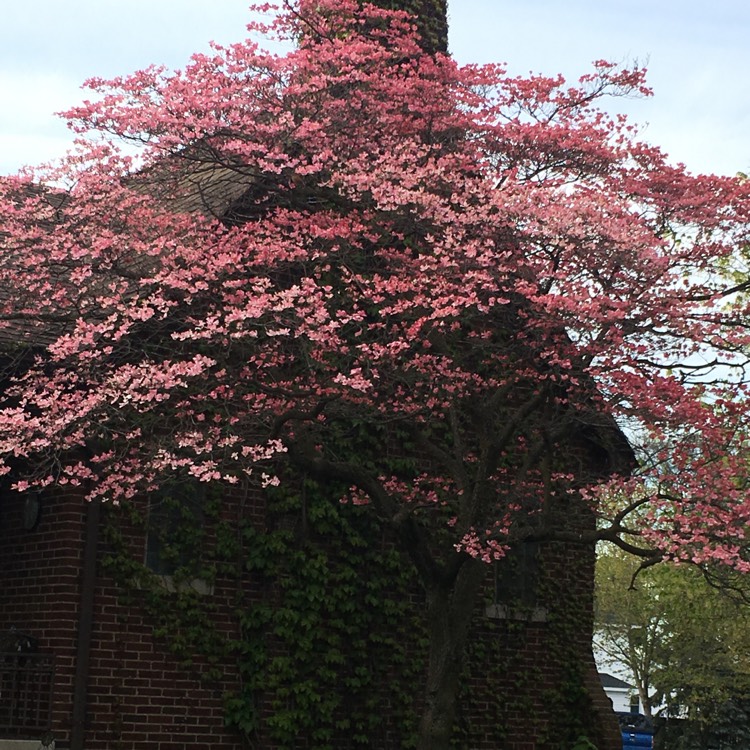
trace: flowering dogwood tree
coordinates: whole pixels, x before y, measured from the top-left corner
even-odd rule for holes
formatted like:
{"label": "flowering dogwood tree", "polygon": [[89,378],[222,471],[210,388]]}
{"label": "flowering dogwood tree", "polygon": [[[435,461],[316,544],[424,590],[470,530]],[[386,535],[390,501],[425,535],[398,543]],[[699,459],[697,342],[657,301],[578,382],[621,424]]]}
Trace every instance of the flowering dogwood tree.
{"label": "flowering dogwood tree", "polygon": [[[112,81],[90,80],[94,99],[66,113],[82,140],[63,163],[39,175],[6,178],[2,185],[0,259],[2,333],[12,363],[0,406],[0,455],[17,491],[72,483],[89,498],[121,503],[178,475],[209,483],[272,483],[285,461],[352,488],[341,501],[367,504],[404,543],[427,593],[431,651],[420,748],[448,748],[463,648],[487,564],[523,540],[608,540],[651,561],[664,558],[750,569],[745,456],[748,330],[742,249],[747,241],[750,187],[740,179],[691,175],[639,140],[633,127],[596,106],[604,95],[647,94],[643,73],[600,62],[573,87],[557,77],[510,78],[499,65],[461,67],[446,55],[424,53],[406,15],[342,0],[319,0],[290,7],[269,25],[250,28],[299,42],[293,52],[275,56],[249,41],[196,56],[181,73],[152,68]],[[634,473],[630,443],[664,446],[646,455]],[[389,454],[409,457],[408,468],[395,469]]]}

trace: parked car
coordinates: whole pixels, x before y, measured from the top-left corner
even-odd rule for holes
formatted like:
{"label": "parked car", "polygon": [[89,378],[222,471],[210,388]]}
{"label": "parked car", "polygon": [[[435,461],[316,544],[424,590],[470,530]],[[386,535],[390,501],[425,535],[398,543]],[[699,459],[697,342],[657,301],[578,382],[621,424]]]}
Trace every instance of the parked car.
{"label": "parked car", "polygon": [[653,750],[653,743],[654,729],[653,724],[649,718],[639,713],[618,712],[617,714],[621,729],[623,745],[623,750]]}

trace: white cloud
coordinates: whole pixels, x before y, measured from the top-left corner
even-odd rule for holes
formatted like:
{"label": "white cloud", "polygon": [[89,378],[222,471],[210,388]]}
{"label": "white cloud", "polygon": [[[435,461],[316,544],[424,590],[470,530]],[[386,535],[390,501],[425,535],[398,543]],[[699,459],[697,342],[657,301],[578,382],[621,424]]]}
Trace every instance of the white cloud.
{"label": "white cloud", "polygon": [[[48,117],[81,99],[82,93],[76,80],[57,73],[22,73],[12,75],[0,70],[0,101],[4,103],[0,110],[0,126],[5,127],[24,127],[43,118]],[[13,106],[7,106],[11,101]]]}
{"label": "white cloud", "polygon": [[[534,0],[450,0],[451,49],[461,62],[507,61],[513,74],[563,72],[570,80],[589,70],[593,59],[649,61],[649,80],[657,95],[649,101],[614,102],[612,107],[648,124],[645,136],[694,170],[728,173],[750,169],[750,81],[744,73],[750,68],[750,48],[745,40],[750,22],[750,6],[743,0],[658,0],[634,0],[593,4],[588,0]],[[65,127],[50,114],[81,100],[80,84],[91,75],[109,77],[157,63],[180,68],[194,51],[206,50],[211,39],[226,43],[244,38],[249,14],[247,0],[71,0],[37,0],[33,3],[9,3],[0,22],[0,172],[11,171],[24,162],[48,158],[51,146],[68,142]]]}
{"label": "white cloud", "polygon": [[53,114],[74,104],[82,99],[82,94],[76,81],[59,73],[22,73],[14,75],[0,70],[0,174],[14,171],[21,165],[36,164],[62,155],[71,142],[71,135],[63,119]]}

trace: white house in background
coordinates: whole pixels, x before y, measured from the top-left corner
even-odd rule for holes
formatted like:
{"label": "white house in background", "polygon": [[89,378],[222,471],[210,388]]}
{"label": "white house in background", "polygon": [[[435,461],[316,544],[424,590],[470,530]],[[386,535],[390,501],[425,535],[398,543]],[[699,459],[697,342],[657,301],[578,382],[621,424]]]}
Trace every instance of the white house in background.
{"label": "white house in background", "polygon": [[606,693],[612,702],[615,711],[640,713],[640,706],[639,701],[635,687],[624,681],[609,674],[600,672],[599,676]]}

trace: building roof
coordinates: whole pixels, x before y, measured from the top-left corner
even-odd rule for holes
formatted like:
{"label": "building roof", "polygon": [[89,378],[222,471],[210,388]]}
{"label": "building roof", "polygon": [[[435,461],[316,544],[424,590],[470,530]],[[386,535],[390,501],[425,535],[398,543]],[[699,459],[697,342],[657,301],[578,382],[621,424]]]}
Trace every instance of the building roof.
{"label": "building roof", "polygon": [[599,675],[603,688],[624,689],[634,689],[634,686],[622,680],[607,673],[601,673],[600,671]]}
{"label": "building roof", "polygon": [[[264,174],[215,148],[209,142],[198,142],[129,177],[127,182],[135,191],[151,196],[176,213],[200,214],[220,220],[227,224],[241,224],[258,218],[279,203],[280,193],[284,193],[283,201],[296,202],[298,206],[313,205],[316,196],[303,186],[295,185],[294,190],[280,190],[283,178]],[[566,413],[577,423],[577,433],[587,454],[587,465],[595,471],[589,479],[601,478],[615,474],[629,475],[635,464],[635,458],[628,440],[612,416],[595,402],[584,403]],[[18,347],[47,347],[75,324],[76,314],[59,316],[53,319],[33,314],[14,315],[11,309],[0,327],[0,352],[12,352]],[[54,211],[59,220],[69,201],[67,193],[39,185],[26,186],[29,195],[38,196]],[[598,390],[592,379],[580,372],[581,390],[594,397]],[[0,289],[0,307],[19,296],[20,289]],[[126,261],[130,270],[135,270],[142,261],[131,259]],[[512,328],[519,324],[511,312],[508,324]],[[55,218],[43,222],[52,229]],[[313,193],[320,193],[321,188],[314,186]],[[137,294],[137,285],[133,286],[133,295]],[[102,286],[106,285],[107,279],[102,277]]]}

